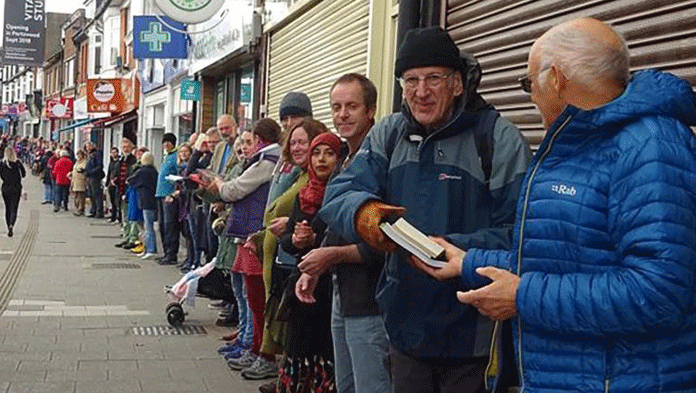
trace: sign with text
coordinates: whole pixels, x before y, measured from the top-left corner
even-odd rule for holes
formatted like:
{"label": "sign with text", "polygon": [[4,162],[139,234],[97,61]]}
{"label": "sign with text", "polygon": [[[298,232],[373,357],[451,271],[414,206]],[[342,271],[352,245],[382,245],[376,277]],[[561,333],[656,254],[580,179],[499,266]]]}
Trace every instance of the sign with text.
{"label": "sign with text", "polygon": [[44,60],[45,18],[45,0],[5,0],[4,18],[3,59],[3,64],[25,65],[30,66],[34,65],[41,66]]}
{"label": "sign with text", "polygon": [[133,16],[134,57],[138,59],[155,58],[160,58],[183,59],[187,58],[186,35],[180,31],[186,31],[186,27],[182,24],[165,17],[158,18],[154,16]]}
{"label": "sign with text", "polygon": [[68,98],[62,97],[57,99],[47,100],[44,110],[44,117],[48,119],[73,119],[73,110],[74,98]]}
{"label": "sign with text", "polygon": [[135,71],[133,71],[130,78],[98,79],[89,79],[87,83],[87,111],[90,113],[109,112],[114,114],[132,110],[139,106],[140,86],[139,78],[135,78]]}
{"label": "sign with text", "polygon": [[180,92],[180,100],[186,100],[199,101],[201,96],[201,83],[198,81],[188,79],[184,79],[181,83]]}

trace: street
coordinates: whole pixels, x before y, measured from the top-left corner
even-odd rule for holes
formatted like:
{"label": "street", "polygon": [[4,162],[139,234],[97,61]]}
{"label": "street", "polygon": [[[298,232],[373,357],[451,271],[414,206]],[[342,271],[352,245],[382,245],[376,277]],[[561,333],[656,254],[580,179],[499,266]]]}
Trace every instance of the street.
{"label": "street", "polygon": [[245,381],[235,372],[230,371],[216,350],[222,343],[220,337],[231,330],[215,326],[216,313],[207,307],[208,299],[197,299],[196,309],[191,309],[181,330],[169,328],[164,311],[168,301],[162,286],[177,283],[181,275],[175,266],[160,266],[153,260],[143,261],[130,252],[113,247],[119,240],[119,228],[102,219],[75,217],[72,211],[53,213],[53,205],[41,205],[43,191],[37,178],[28,174],[24,181],[24,189],[28,191],[28,201],[21,201],[14,237],[7,238],[3,206],[0,227],[0,382],[0,393],[46,392],[256,392],[261,382]]}

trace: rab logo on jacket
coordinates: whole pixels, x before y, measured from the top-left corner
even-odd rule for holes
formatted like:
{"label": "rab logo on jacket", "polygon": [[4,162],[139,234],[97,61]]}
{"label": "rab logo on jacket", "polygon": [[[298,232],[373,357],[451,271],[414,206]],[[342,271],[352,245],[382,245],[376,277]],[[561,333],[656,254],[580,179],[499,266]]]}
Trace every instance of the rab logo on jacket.
{"label": "rab logo on jacket", "polygon": [[551,186],[551,190],[556,193],[563,195],[573,196],[576,195],[576,190],[574,186],[569,186],[571,187],[561,184],[559,185],[553,185]]}
{"label": "rab logo on jacket", "polygon": [[439,176],[439,181],[452,180],[462,180],[462,178],[461,176],[449,175],[445,173],[441,173]]}

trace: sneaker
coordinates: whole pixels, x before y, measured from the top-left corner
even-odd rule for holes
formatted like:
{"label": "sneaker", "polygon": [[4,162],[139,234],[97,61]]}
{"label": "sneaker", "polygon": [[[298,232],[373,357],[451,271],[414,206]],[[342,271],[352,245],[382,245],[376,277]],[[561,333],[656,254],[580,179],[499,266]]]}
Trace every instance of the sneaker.
{"label": "sneaker", "polygon": [[9,226],[8,229],[8,237],[13,237],[13,226]]}
{"label": "sneaker", "polygon": [[154,259],[156,256],[156,254],[154,253],[144,253],[144,255],[142,255],[141,259],[146,260]]}
{"label": "sneaker", "polygon": [[135,247],[130,250],[132,253],[139,254],[145,252],[145,248],[143,244],[141,244],[143,243],[139,244]]}
{"label": "sneaker", "polygon": [[240,371],[246,369],[250,367],[254,364],[258,357],[259,356],[252,353],[249,351],[245,351],[239,358],[227,360],[227,364],[229,368],[233,370]]}
{"label": "sneaker", "polygon": [[237,359],[244,355],[244,353],[251,349],[251,344],[246,345],[241,343],[232,347],[227,351],[222,353],[225,360]]}
{"label": "sneaker", "polygon": [[161,260],[157,260],[157,263],[160,265],[176,265],[177,262],[174,260],[163,259]]}
{"label": "sneaker", "polygon": [[261,356],[258,356],[252,365],[241,372],[242,377],[246,379],[253,380],[258,380],[263,379],[274,378],[278,376],[278,368],[275,362],[268,361]]}
{"label": "sneaker", "polygon": [[122,248],[126,250],[130,250],[136,247],[138,245],[134,243],[126,243]]}
{"label": "sneaker", "polygon": [[128,244],[127,241],[123,241],[121,242],[120,242],[114,245],[115,247],[120,248],[121,248],[127,244]]}

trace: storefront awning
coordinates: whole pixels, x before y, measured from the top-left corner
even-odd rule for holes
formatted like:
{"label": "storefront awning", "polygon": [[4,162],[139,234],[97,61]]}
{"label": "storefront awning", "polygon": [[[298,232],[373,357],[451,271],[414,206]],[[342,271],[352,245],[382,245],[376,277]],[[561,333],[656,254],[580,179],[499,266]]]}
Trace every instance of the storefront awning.
{"label": "storefront awning", "polygon": [[133,110],[113,116],[99,119],[94,123],[94,127],[109,127],[117,123],[130,121],[138,117],[137,109],[133,109]]}
{"label": "storefront awning", "polygon": [[57,132],[61,132],[73,129],[77,127],[79,127],[98,120],[100,119],[88,119],[84,120],[78,121],[70,125],[59,130]]}

